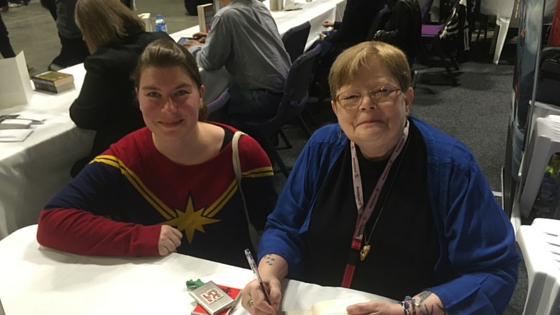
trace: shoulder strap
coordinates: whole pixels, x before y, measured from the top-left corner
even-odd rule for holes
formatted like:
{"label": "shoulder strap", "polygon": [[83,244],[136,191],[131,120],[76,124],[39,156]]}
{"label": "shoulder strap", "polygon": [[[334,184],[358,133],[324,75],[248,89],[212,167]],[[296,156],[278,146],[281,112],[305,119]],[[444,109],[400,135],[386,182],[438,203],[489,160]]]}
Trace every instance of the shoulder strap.
{"label": "shoulder strap", "polygon": [[232,156],[234,172],[235,174],[239,192],[240,192],[243,204],[244,211],[248,225],[249,233],[254,250],[257,251],[258,249],[258,244],[260,240],[259,234],[250,219],[248,211],[245,197],[243,192],[241,183],[242,179],[241,168],[239,154],[239,138],[246,133],[239,131],[235,131],[232,141]]}

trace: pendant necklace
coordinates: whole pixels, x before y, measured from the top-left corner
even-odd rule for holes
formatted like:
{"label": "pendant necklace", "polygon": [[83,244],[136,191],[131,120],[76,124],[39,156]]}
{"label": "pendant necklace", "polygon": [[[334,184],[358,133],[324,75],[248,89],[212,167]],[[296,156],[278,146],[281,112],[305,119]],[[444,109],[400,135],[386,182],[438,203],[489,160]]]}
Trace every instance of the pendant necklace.
{"label": "pendant necklace", "polygon": [[398,142],[375,186],[367,203],[364,206],[363,187],[356,150],[354,141],[350,143],[351,149],[353,180],[354,193],[356,205],[358,211],[358,215],[351,248],[358,250],[362,261],[367,257],[371,248],[369,244],[371,237],[383,210],[397,175],[399,169],[403,159],[400,159],[394,176],[389,187],[389,189],[379,213],[375,221],[371,231],[368,237],[365,241],[365,245],[361,246],[366,223],[369,219],[375,207],[380,196],[381,191],[386,181],[393,163],[394,163],[399,155],[408,145],[408,140],[409,124],[407,120],[401,137]]}
{"label": "pendant necklace", "polygon": [[364,245],[360,251],[360,261],[364,261],[370,251],[371,247],[370,243],[373,233],[380,218],[384,209],[386,203],[392,190],[393,185],[395,181],[403,159],[404,159],[404,154],[409,143],[407,142],[403,151],[403,156],[400,160],[395,171],[395,173],[383,202],[382,206],[377,217],[369,234],[367,238],[364,239]]}
{"label": "pendant necklace", "polygon": [[[375,228],[384,208],[385,203],[389,195],[397,173],[403,158],[401,158],[382,206],[366,242],[362,247],[362,243],[365,226],[370,217],[377,202],[392,165],[396,160],[399,155],[408,144],[409,123],[407,119],[402,134],[384,169],[375,186],[369,199],[364,206],[362,183],[358,160],[354,141],[350,142],[352,169],[352,175],[354,195],[358,214],[350,248],[358,253],[361,260],[365,260],[370,251],[371,247],[369,244]],[[341,287],[350,288],[356,266],[356,262],[350,261],[346,264],[341,285]]]}

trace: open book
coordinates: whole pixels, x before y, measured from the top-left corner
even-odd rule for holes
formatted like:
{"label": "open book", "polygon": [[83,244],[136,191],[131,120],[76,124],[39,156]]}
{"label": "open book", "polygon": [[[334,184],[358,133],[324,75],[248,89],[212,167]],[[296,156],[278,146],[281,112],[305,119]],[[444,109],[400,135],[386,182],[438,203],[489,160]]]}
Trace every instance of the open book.
{"label": "open book", "polygon": [[333,300],[327,300],[316,303],[312,305],[311,309],[307,310],[290,310],[277,313],[279,315],[347,315],[346,309],[348,306],[362,302],[366,302],[364,300],[344,299],[337,299]]}

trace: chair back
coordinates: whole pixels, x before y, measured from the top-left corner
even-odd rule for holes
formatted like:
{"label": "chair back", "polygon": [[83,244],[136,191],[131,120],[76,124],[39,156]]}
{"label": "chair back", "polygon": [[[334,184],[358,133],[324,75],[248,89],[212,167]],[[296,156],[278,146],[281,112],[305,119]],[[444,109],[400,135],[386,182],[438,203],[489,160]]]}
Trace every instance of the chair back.
{"label": "chair back", "polygon": [[421,10],[422,21],[423,23],[427,23],[430,22],[429,19],[429,13],[432,6],[434,0],[426,0],[426,1],[422,7]]}
{"label": "chair back", "polygon": [[519,11],[519,0],[502,0],[501,3],[499,10],[497,14],[497,18],[510,18],[515,17],[512,15],[516,14],[518,18],[519,13],[515,12],[514,13],[514,8],[518,8],[515,11]]}
{"label": "chair back", "polygon": [[292,28],[287,31],[282,37],[282,41],[286,50],[290,56],[291,62],[294,62],[299,56],[303,54],[311,28],[310,22],[307,21],[302,24]]}
{"label": "chair back", "polygon": [[316,58],[322,52],[322,45],[317,45],[296,59],[293,63],[289,71],[286,81],[283,96],[277,113],[275,117],[267,122],[266,129],[273,131],[279,130],[284,124],[298,115],[302,112],[307,102],[309,86],[314,75],[313,70]]}

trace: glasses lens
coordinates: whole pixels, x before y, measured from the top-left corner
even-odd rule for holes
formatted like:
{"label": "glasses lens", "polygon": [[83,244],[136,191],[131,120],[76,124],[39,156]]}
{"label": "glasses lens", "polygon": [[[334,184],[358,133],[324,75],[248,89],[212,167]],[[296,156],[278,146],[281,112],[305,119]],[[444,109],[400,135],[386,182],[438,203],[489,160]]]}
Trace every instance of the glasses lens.
{"label": "glasses lens", "polygon": [[[383,86],[372,89],[369,93],[371,101],[375,103],[380,105],[384,105],[393,103],[394,99],[394,93],[400,89],[390,86]],[[340,105],[344,108],[353,108],[358,107],[362,102],[365,94],[359,93],[343,93],[338,95],[337,100]]]}
{"label": "glasses lens", "polygon": [[379,104],[383,104],[392,103],[393,101],[393,92],[397,91],[397,89],[389,86],[385,87],[381,87],[376,89],[372,91],[372,98],[375,102]]}
{"label": "glasses lens", "polygon": [[342,107],[347,108],[352,108],[357,106],[361,103],[362,97],[362,95],[357,93],[355,94],[351,94],[345,93],[338,96],[338,101]]}

